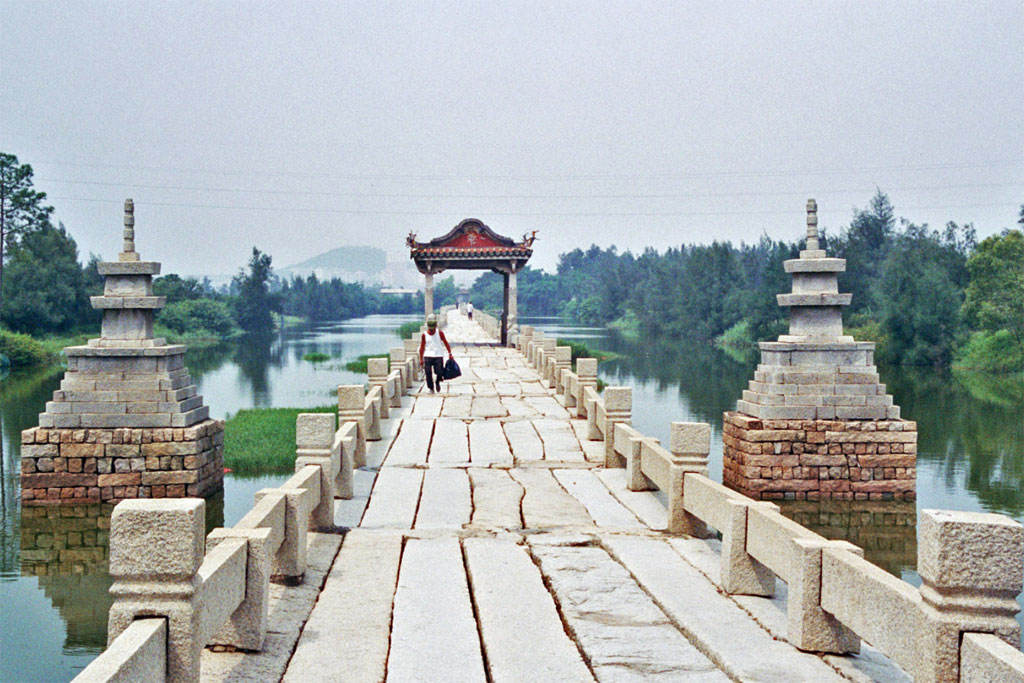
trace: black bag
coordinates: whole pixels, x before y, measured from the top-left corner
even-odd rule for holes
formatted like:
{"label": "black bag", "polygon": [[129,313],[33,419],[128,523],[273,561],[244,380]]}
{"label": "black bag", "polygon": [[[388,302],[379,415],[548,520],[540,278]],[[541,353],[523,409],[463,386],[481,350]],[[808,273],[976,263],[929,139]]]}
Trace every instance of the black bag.
{"label": "black bag", "polygon": [[443,368],[442,375],[442,380],[450,380],[461,376],[461,369],[453,357],[449,357]]}

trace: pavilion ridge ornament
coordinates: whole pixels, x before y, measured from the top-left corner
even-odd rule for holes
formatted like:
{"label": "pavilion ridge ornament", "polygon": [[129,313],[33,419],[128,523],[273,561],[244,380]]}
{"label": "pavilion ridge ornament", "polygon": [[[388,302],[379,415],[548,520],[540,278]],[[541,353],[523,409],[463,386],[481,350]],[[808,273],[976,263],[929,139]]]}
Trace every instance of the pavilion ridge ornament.
{"label": "pavilion ridge ornament", "polygon": [[845,270],[845,259],[829,258],[819,244],[816,201],[807,201],[806,247],[798,257],[784,262],[785,271],[792,276],[792,292],[776,295],[779,305],[790,309],[789,332],[773,342],[760,342],[761,362],[737,406],[737,413],[726,413],[724,433],[725,451],[723,479],[733,487],[757,498],[913,498],[916,460],[916,424],[900,420],[900,410],[879,380],[873,357],[876,344],[843,334],[842,309],[851,302],[851,295],[838,291],[838,274]]}
{"label": "pavilion ridge ornament", "polygon": [[125,201],[123,249],[116,261],[97,264],[105,280],[103,295],[91,297],[92,307],[102,311],[101,337],[65,349],[68,367],[60,387],[39,417],[39,427],[23,433],[22,485],[25,503],[52,500],[55,496],[67,502],[96,502],[135,497],[202,495],[221,488],[223,476],[222,453],[223,423],[209,419],[209,412],[184,366],[185,345],[171,345],[153,335],[154,318],[167,299],[153,295],[152,280],[161,271],[159,262],[142,261],[135,250],[134,205],[131,199]]}

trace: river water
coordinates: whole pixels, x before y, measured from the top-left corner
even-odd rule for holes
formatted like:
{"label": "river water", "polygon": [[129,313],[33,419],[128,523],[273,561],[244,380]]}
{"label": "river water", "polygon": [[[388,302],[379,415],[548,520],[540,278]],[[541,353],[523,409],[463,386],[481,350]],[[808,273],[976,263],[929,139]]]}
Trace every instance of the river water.
{"label": "river water", "polygon": [[[57,508],[20,508],[18,474],[20,430],[32,427],[62,377],[59,370],[14,374],[0,380],[0,425],[2,517],[0,521],[0,680],[69,680],[104,648],[110,583],[106,572],[109,507]],[[863,547],[869,560],[916,584],[916,509],[939,508],[1000,512],[1024,521],[1024,378],[957,374],[935,368],[881,368],[880,372],[904,417],[919,422],[917,503],[884,502],[852,504],[785,503],[783,512],[830,538],[845,538]],[[366,377],[344,370],[344,363],[363,354],[384,352],[400,343],[393,330],[411,316],[371,316],[361,319],[292,329],[267,344],[238,343],[188,351],[187,364],[214,416],[222,418],[242,408],[261,406],[311,407],[333,403],[336,385],[363,382]],[[667,442],[670,421],[700,421],[712,424],[711,474],[721,480],[721,413],[732,408],[752,375],[755,361],[741,362],[709,347],[680,340],[629,342],[606,330],[564,326],[552,319],[526,319],[546,332],[621,355],[601,364],[600,377],[609,384],[633,387],[633,424],[642,432]],[[279,484],[285,477],[240,478],[227,475],[224,494],[207,503],[207,527],[233,524],[251,507],[255,490]],[[332,360],[315,364],[301,358],[310,351],[328,354]]]}

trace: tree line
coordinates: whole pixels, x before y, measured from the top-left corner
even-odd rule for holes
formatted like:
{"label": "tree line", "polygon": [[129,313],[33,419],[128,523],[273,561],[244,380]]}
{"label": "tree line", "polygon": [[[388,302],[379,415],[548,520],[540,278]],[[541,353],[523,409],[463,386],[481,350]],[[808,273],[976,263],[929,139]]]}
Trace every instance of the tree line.
{"label": "tree line", "polygon": [[[22,365],[40,361],[46,354],[26,336],[39,337],[96,332],[102,314],[91,307],[89,297],[102,293],[104,279],[98,272],[99,256],[93,254],[84,266],[79,262],[78,245],[62,223],[53,224],[53,207],[46,203],[46,193],[34,188],[32,167],[10,154],[0,153],[0,363],[22,360]],[[156,317],[158,333],[184,339],[224,339],[243,334],[266,335],[274,330],[280,314],[312,321],[336,320],[376,313],[405,313],[422,311],[422,294],[399,296],[382,294],[379,289],[333,279],[320,282],[315,275],[282,280],[273,273],[271,256],[254,247],[250,259],[229,284],[214,288],[209,279],[183,278],[174,273],[154,279],[154,295],[167,297],[167,304]]]}
{"label": "tree line", "polygon": [[[852,221],[834,234],[823,231],[821,243],[831,256],[847,259],[846,271],[839,276],[840,291],[853,293],[852,302],[844,314],[847,330],[859,339],[879,341],[879,360],[892,364],[947,365],[956,362],[969,367],[998,370],[1024,369],[1024,232],[1009,228],[978,243],[974,227],[950,222],[940,231],[897,218],[888,197],[879,190],[864,210],[855,210]],[[756,340],[774,339],[788,327],[785,311],[776,304],[776,295],[790,290],[790,277],[782,270],[785,259],[797,258],[804,242],[784,242],[764,236],[757,243],[684,245],[659,252],[650,248],[639,255],[596,246],[563,253],[553,274],[527,267],[518,274],[520,315],[557,316],[568,322],[591,326],[618,326],[649,338],[673,339],[688,342],[751,347]],[[502,277],[488,272],[476,280],[470,294],[476,306],[501,309]],[[1024,205],[1018,221],[1024,227]]]}

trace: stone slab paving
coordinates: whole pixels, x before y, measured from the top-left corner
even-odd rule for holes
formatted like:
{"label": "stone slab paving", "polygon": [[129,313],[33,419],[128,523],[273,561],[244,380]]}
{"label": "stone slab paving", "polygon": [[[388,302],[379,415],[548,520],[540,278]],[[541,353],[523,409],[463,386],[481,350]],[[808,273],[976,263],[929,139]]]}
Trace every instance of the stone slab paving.
{"label": "stone slab paving", "polygon": [[393,609],[393,622],[386,680],[396,682],[419,681],[482,682],[486,680],[479,636],[470,598],[459,539],[455,537],[428,539],[408,539],[404,549]]}
{"label": "stone slab paving", "polygon": [[[785,605],[777,599],[726,596],[717,589],[720,543],[665,535],[667,512],[662,493],[627,491],[625,470],[603,469],[603,443],[586,440],[586,421],[574,419],[517,351],[463,342],[484,337],[478,325],[451,314],[446,331],[465,374],[433,395],[418,385],[382,425],[383,440],[369,445],[367,467],[355,473],[353,500],[336,502],[336,524],[350,528],[310,615],[313,587],[295,593],[308,606],[277,611],[294,625],[272,629],[271,665],[249,671],[269,680],[280,678],[285,650],[294,649],[285,680],[432,681],[835,680],[900,680],[900,671],[866,648],[859,657],[822,657],[798,651],[784,641]],[[300,636],[294,623],[303,621],[310,616]]]}
{"label": "stone slab paving", "polygon": [[567,635],[555,604],[528,552],[521,546],[495,539],[471,538],[463,542],[467,568],[477,608],[481,637],[486,653],[491,680],[497,683],[530,680],[559,681],[594,681],[575,644]]}

